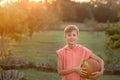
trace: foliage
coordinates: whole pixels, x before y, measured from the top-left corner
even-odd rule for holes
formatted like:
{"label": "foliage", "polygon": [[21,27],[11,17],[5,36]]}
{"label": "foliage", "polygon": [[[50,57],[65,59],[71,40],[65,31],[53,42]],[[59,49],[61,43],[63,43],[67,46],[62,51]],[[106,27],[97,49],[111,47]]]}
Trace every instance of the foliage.
{"label": "foliage", "polygon": [[26,31],[25,30],[27,27],[26,23],[23,22],[26,20],[26,15],[24,13],[24,11],[23,11],[17,7],[15,7],[11,5],[8,5],[4,7],[0,7],[0,18],[1,16],[0,23],[0,53],[2,56],[3,57],[8,56],[9,52],[8,54],[9,49],[9,45],[10,41],[14,40],[13,39],[17,41],[21,41],[24,36],[25,38],[26,33],[25,35]]}
{"label": "foliage", "polygon": [[[114,22],[118,21],[118,17],[120,16],[118,16],[119,10],[119,4],[115,3],[117,2],[115,0],[113,5],[113,3],[110,4],[110,2],[105,0],[95,0],[93,0],[95,1],[91,0],[91,2],[87,3],[77,3],[72,1],[60,0],[55,0],[57,1],[53,2],[51,6],[55,7],[54,8],[54,12],[58,12],[59,15],[63,21],[72,21],[83,22],[86,18],[90,19],[94,19],[99,22],[106,22],[108,19],[110,22]],[[105,5],[104,1],[107,3]]]}
{"label": "foliage", "polygon": [[110,22],[114,22],[118,21],[117,14],[118,13],[114,10],[106,7],[101,6],[94,8],[94,11],[93,11],[95,19],[99,22],[106,22],[108,19]]}
{"label": "foliage", "polygon": [[[105,60],[106,64],[107,67],[108,64],[117,65],[115,64],[120,64],[119,60],[120,62],[120,56],[117,54],[119,54],[119,50],[114,50],[107,47],[106,46],[105,55],[107,56]],[[111,57],[112,57],[112,58],[111,59]]]}
{"label": "foliage", "polygon": [[6,6],[4,9],[3,6],[0,10],[0,18],[1,16],[0,25],[0,36],[3,37],[1,36],[9,37],[13,39],[17,39],[16,40],[18,39],[14,37],[20,36],[22,36],[18,34],[24,34],[24,29],[26,28],[23,28],[27,26],[26,25],[24,22],[26,19],[26,14],[25,16],[24,11],[20,10],[20,9],[13,6],[14,7],[10,6],[12,7],[9,6]]}
{"label": "foliage", "polygon": [[[116,24],[112,25],[108,23],[108,26],[105,32],[106,36],[107,36],[107,40],[105,53],[107,57],[106,58],[106,64],[112,64],[112,65],[116,64],[120,64],[119,60],[120,62],[119,58],[120,59],[119,53],[120,49],[120,27],[118,23],[118,25]],[[111,57],[113,58],[110,58]]]}
{"label": "foliage", "polygon": [[13,40],[19,42],[20,42],[25,39],[28,39],[28,36],[33,36],[31,35],[35,32],[46,30],[52,29],[56,29],[57,25],[59,24],[60,20],[57,16],[52,10],[53,9],[49,8],[50,5],[46,3],[42,4],[42,3],[29,2],[29,1],[22,0],[22,1],[14,3],[8,4],[4,6],[0,6],[0,36],[0,54],[5,57],[6,55],[7,57],[9,53],[8,51],[10,50],[9,45]]}
{"label": "foliage", "polygon": [[108,29],[106,31],[106,35],[108,35],[108,39],[109,37],[108,42],[108,46],[113,49],[120,49],[120,26],[119,25],[117,26],[112,26],[108,27]]}

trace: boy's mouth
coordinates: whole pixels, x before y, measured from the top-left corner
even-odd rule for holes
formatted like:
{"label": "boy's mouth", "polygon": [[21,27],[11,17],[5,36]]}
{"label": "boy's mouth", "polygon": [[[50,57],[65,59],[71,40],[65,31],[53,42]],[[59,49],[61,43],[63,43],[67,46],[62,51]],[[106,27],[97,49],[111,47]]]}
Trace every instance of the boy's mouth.
{"label": "boy's mouth", "polygon": [[72,39],[68,41],[73,42],[76,41]]}

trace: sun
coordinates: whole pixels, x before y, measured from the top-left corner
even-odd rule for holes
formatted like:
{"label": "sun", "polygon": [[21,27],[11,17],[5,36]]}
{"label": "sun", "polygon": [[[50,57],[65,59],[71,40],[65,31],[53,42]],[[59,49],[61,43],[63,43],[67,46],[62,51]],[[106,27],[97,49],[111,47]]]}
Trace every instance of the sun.
{"label": "sun", "polygon": [[32,1],[39,2],[45,2],[45,0],[29,0],[31,3]]}

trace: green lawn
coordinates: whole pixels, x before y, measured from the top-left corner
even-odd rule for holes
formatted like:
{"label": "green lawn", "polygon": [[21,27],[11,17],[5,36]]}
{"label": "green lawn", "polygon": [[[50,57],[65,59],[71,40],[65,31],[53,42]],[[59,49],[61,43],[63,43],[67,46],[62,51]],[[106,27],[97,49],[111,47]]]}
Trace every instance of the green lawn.
{"label": "green lawn", "polygon": [[[52,67],[56,68],[57,61],[56,50],[60,49],[62,47],[66,44],[65,39],[64,41],[63,31],[45,31],[43,32],[35,33],[32,37],[27,40],[24,41],[14,46],[16,46],[16,47],[12,49],[13,56],[17,58],[22,58],[27,60],[36,64],[37,63],[48,63],[52,65]],[[106,59],[105,53],[105,48],[106,38],[104,34],[104,32],[100,32],[99,34],[91,32],[80,32],[79,39],[78,43],[83,45],[87,47],[93,51],[96,54],[104,59]],[[61,79],[59,75],[55,73],[52,73],[39,71],[32,69],[28,69],[24,70],[20,70],[26,73],[27,77],[28,80],[48,80],[46,79],[53,80],[59,80]],[[104,76],[99,80],[116,80],[120,79],[120,77],[118,76]]]}
{"label": "green lawn", "polygon": [[[55,60],[57,59],[56,56],[56,50],[57,50],[65,45],[66,43],[64,39],[63,32],[61,31],[47,31],[45,32],[35,33],[30,39],[23,42],[17,45],[12,51],[12,54],[13,52],[14,56],[24,58],[32,62],[38,63],[42,61],[43,62],[47,61],[46,60],[47,58],[47,60],[51,59],[51,57],[55,59]],[[104,53],[105,49],[104,47],[105,45],[106,40],[103,32],[101,32],[98,36],[96,33],[86,32],[80,32],[80,37],[78,43],[83,45],[87,47],[93,51],[94,53],[103,57],[105,57]],[[43,57],[44,56],[46,57]]]}
{"label": "green lawn", "polygon": [[[60,76],[57,74],[56,73],[44,72],[31,69],[26,69],[28,70],[20,70],[26,74],[27,77],[28,75],[27,80],[49,80],[47,79],[52,80],[61,80],[61,76]],[[106,75],[102,76],[99,80],[120,80],[120,76],[118,75]]]}

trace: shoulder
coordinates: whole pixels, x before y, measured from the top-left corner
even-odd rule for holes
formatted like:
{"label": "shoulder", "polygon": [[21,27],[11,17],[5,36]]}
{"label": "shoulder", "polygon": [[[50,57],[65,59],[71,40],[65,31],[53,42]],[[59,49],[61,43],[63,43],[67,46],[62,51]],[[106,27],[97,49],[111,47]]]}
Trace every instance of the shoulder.
{"label": "shoulder", "polygon": [[77,48],[83,48],[83,45],[77,44]]}
{"label": "shoulder", "polygon": [[77,43],[77,48],[81,49],[85,49],[87,48],[82,45],[78,44]]}
{"label": "shoulder", "polygon": [[64,52],[65,48],[62,48],[56,51],[57,54],[62,54]]}
{"label": "shoulder", "polygon": [[90,49],[82,45],[78,44],[78,46],[77,44],[78,48],[82,49],[84,51],[92,51]]}

